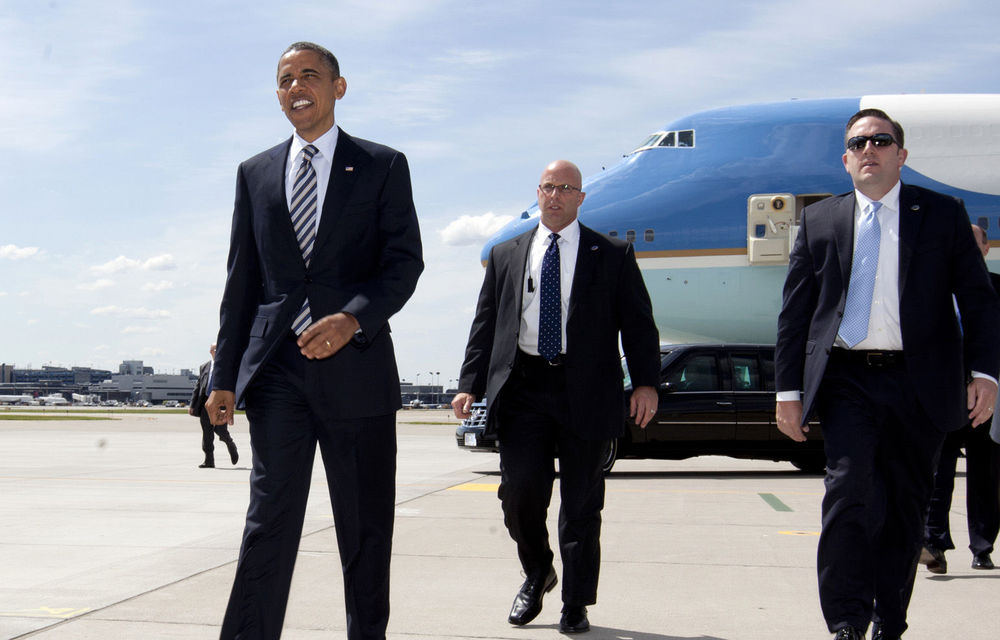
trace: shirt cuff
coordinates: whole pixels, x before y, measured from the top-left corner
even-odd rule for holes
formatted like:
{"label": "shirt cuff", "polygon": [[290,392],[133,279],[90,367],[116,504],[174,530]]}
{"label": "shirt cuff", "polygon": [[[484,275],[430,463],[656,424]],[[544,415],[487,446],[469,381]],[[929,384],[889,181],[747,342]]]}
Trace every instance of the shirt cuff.
{"label": "shirt cuff", "polygon": [[784,391],[776,393],[776,401],[782,402],[789,401],[801,401],[801,394],[799,390],[795,390],[793,391]]}
{"label": "shirt cuff", "polygon": [[986,379],[992,381],[994,385],[998,385],[998,380],[994,377],[987,374],[975,371],[972,371],[972,378],[981,378]]}

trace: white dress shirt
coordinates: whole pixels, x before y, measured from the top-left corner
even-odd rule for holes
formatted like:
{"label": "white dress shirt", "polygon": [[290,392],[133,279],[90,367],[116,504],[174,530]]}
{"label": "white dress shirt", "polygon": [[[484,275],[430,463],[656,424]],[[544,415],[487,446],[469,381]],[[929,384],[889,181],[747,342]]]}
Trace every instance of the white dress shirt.
{"label": "white dress shirt", "polygon": [[317,202],[316,227],[318,228],[331,172],[332,161],[338,138],[339,129],[335,124],[325,133],[311,143],[306,141],[295,132],[293,136],[286,165],[286,201],[290,212],[292,206],[291,201],[296,174],[303,158],[303,148],[312,143],[319,151],[312,157],[312,164],[317,176]]}
{"label": "white dress shirt", "polygon": [[[541,265],[543,257],[551,241],[549,236],[553,232],[540,222],[538,228],[532,240],[525,272],[518,345],[521,350],[531,355],[539,355],[538,346],[540,303]],[[558,244],[560,255],[561,334],[561,353],[566,353],[567,348],[566,325],[570,297],[579,245],[580,229],[578,220],[574,220],[559,232]]]}
{"label": "white dress shirt", "polygon": [[[899,225],[900,215],[920,215],[913,212],[900,213],[899,196],[901,183],[897,181],[894,187],[879,200],[883,206],[875,213],[880,225],[880,239],[879,254],[867,335],[864,339],[852,348],[860,350],[902,350],[903,346],[899,318]],[[855,190],[856,202],[854,214],[854,245],[856,248],[861,219],[871,208],[873,201],[859,191]],[[838,336],[834,345],[847,348]]]}

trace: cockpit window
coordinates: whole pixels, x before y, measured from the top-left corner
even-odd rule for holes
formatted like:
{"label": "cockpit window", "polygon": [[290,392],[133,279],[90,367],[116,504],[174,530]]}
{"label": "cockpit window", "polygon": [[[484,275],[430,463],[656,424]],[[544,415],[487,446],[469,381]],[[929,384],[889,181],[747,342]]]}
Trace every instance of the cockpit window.
{"label": "cockpit window", "polygon": [[663,135],[663,132],[657,132],[647,137],[637,148],[637,150],[640,149],[655,146],[660,139]]}
{"label": "cockpit window", "polygon": [[668,131],[660,131],[650,135],[637,147],[631,152],[633,153],[652,148],[693,148],[695,145],[695,130],[690,130]]}

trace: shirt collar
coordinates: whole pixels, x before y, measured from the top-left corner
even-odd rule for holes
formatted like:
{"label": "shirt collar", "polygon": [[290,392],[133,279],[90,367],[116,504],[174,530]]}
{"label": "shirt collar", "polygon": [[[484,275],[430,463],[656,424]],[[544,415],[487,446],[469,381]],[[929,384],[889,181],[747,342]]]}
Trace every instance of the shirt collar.
{"label": "shirt collar", "polygon": [[305,146],[311,144],[319,150],[317,155],[331,161],[336,147],[339,133],[339,128],[335,125],[314,141],[310,143],[306,141],[296,132],[293,133],[293,137],[289,154],[290,158],[297,158],[300,153]]}
{"label": "shirt collar", "polygon": [[[899,211],[899,195],[901,186],[901,182],[897,180],[896,184],[884,196],[878,200],[884,206],[894,211]],[[859,208],[862,212],[866,211],[873,200],[856,189],[855,194]]]}
{"label": "shirt collar", "polygon": [[[580,227],[578,219],[574,219],[571,223],[558,232],[561,241],[565,243],[578,243],[580,232]],[[553,231],[548,228],[539,220],[539,235],[546,240]]]}

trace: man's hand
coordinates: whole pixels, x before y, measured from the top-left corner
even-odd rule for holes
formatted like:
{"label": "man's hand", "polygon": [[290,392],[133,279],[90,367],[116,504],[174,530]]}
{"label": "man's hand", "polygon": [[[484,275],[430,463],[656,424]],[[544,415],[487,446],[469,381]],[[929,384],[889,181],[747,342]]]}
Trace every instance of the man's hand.
{"label": "man's hand", "polygon": [[324,317],[310,325],[298,338],[297,344],[300,348],[302,355],[310,359],[320,359],[329,357],[333,355],[350,342],[360,325],[354,316],[343,312],[339,312]]}
{"label": "man's hand", "polygon": [[234,422],[235,406],[235,395],[233,391],[217,390],[213,390],[207,400],[203,410],[208,412],[208,416],[212,425],[220,425],[225,424],[232,425]]}
{"label": "man's hand", "polygon": [[634,388],[630,401],[630,414],[637,426],[644,429],[654,416],[658,406],[658,395],[656,389],[651,386],[639,386]]}
{"label": "man's hand", "polygon": [[471,417],[471,406],[477,399],[471,394],[462,392],[455,395],[451,403],[455,417],[459,419],[465,419]]}
{"label": "man's hand", "polygon": [[974,376],[967,389],[967,407],[969,411],[968,415],[973,427],[977,427],[992,417],[997,395],[997,385],[988,379]]}
{"label": "man's hand", "polygon": [[809,430],[809,425],[802,425],[802,414],[803,408],[800,400],[793,401],[776,401],[776,418],[778,430],[793,440],[799,442],[803,442],[807,439],[806,434]]}

